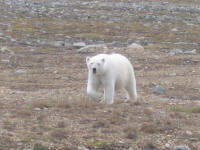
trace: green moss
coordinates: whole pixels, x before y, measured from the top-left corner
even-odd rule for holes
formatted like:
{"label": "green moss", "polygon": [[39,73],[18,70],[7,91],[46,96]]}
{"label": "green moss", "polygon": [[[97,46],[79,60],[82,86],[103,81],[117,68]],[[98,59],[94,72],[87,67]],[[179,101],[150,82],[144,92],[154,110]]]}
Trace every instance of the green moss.
{"label": "green moss", "polygon": [[32,33],[36,31],[34,26],[30,24],[24,24],[18,23],[14,25],[13,29],[17,31],[22,31],[30,33]]}
{"label": "green moss", "polygon": [[112,141],[108,140],[104,140],[106,139],[102,140],[91,140],[87,141],[86,146],[89,147],[100,147],[107,144],[112,143]]}
{"label": "green moss", "polygon": [[176,107],[170,107],[170,110],[179,112],[192,113],[200,113],[200,106],[192,106],[194,107],[188,106],[180,106]]}
{"label": "green moss", "polygon": [[34,150],[49,150],[48,147],[44,146],[41,144],[38,143],[34,145]]}

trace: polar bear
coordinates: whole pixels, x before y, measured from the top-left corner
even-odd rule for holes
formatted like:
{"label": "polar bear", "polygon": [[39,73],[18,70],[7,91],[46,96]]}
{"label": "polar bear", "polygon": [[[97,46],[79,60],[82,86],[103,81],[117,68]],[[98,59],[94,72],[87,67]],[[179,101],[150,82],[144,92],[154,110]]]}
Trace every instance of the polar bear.
{"label": "polar bear", "polygon": [[114,96],[115,90],[123,88],[126,89],[129,95],[129,99],[137,99],[136,82],[134,71],[134,70],[129,60],[124,56],[120,54],[98,54],[98,55],[91,57],[86,57],[86,61],[88,69],[87,95],[88,93],[88,95],[95,99],[100,99],[100,97],[97,91],[100,85],[103,85],[104,89],[104,98],[107,104],[113,104],[114,102]]}

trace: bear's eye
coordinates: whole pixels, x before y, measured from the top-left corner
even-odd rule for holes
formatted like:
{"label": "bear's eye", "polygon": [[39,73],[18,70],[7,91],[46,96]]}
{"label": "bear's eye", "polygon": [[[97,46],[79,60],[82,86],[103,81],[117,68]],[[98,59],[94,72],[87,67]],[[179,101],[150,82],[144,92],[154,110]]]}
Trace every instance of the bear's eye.
{"label": "bear's eye", "polygon": [[98,66],[100,66],[100,63],[97,63]]}
{"label": "bear's eye", "polygon": [[93,65],[93,63],[90,64]]}

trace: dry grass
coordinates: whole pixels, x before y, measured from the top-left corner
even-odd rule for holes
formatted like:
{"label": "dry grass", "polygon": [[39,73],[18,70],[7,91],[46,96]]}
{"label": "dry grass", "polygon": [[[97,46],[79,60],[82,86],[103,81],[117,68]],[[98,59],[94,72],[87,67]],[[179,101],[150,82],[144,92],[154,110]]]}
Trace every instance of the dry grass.
{"label": "dry grass", "polygon": [[[1,99],[0,106],[0,149],[14,149],[18,150],[25,149],[30,147],[35,150],[44,150],[52,146],[51,150],[76,150],[81,147],[85,147],[94,150],[127,150],[131,146],[134,150],[161,149],[167,142],[172,146],[180,144],[186,144],[190,146],[191,150],[196,150],[200,149],[199,145],[200,129],[199,125],[200,121],[200,105],[198,100],[200,96],[199,87],[199,77],[200,73],[199,62],[200,58],[199,51],[199,46],[187,44],[174,44],[178,42],[193,43],[198,43],[200,31],[197,25],[193,27],[175,22],[170,23],[166,22],[155,23],[137,19],[133,21],[115,23],[117,22],[108,23],[100,19],[84,21],[79,22],[78,20],[69,22],[65,20],[40,17],[41,18],[26,18],[18,16],[18,19],[14,19],[10,27],[12,32],[4,32],[5,36],[10,36],[17,39],[23,39],[25,34],[31,35],[26,39],[44,39],[48,41],[66,40],[66,36],[70,36],[72,40],[98,40],[106,42],[115,42],[140,41],[145,48],[142,52],[138,50],[130,50],[128,55],[124,48],[114,49],[110,48],[108,52],[118,52],[128,56],[135,69],[138,93],[140,97],[136,102],[124,102],[124,97],[123,92],[116,95],[114,105],[107,105],[103,102],[96,102],[91,100],[86,94],[87,69],[85,62],[85,57],[91,54],[78,54],[74,48],[60,47],[55,47],[48,45],[38,45],[34,47],[35,51],[30,51],[30,47],[26,45],[6,42],[1,44],[1,46],[6,46],[16,53],[12,55],[5,53],[1,53],[0,60],[9,59],[11,63],[7,63],[0,62],[0,95]],[[197,49],[198,53],[196,55],[184,54],[171,55],[169,50],[178,48],[185,50]],[[156,85],[163,85],[165,92],[161,95],[154,95],[153,91]],[[19,69],[25,69],[26,73],[18,74],[14,73]],[[178,33],[168,33],[174,28],[178,28]],[[191,138],[196,138],[199,140],[191,142]],[[185,131],[190,131],[192,134],[188,136]],[[44,31],[49,34],[43,34],[39,31]],[[184,0],[180,2],[186,3],[190,1]],[[150,26],[146,26],[145,23],[150,23]],[[37,23],[42,21],[42,25]]]}

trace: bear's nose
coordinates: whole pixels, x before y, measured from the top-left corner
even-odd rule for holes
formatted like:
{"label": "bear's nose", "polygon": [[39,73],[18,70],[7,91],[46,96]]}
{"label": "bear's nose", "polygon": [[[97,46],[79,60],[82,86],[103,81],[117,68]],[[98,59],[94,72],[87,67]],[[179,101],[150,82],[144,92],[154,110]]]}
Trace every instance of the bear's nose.
{"label": "bear's nose", "polygon": [[93,73],[96,74],[96,68],[93,68]]}

